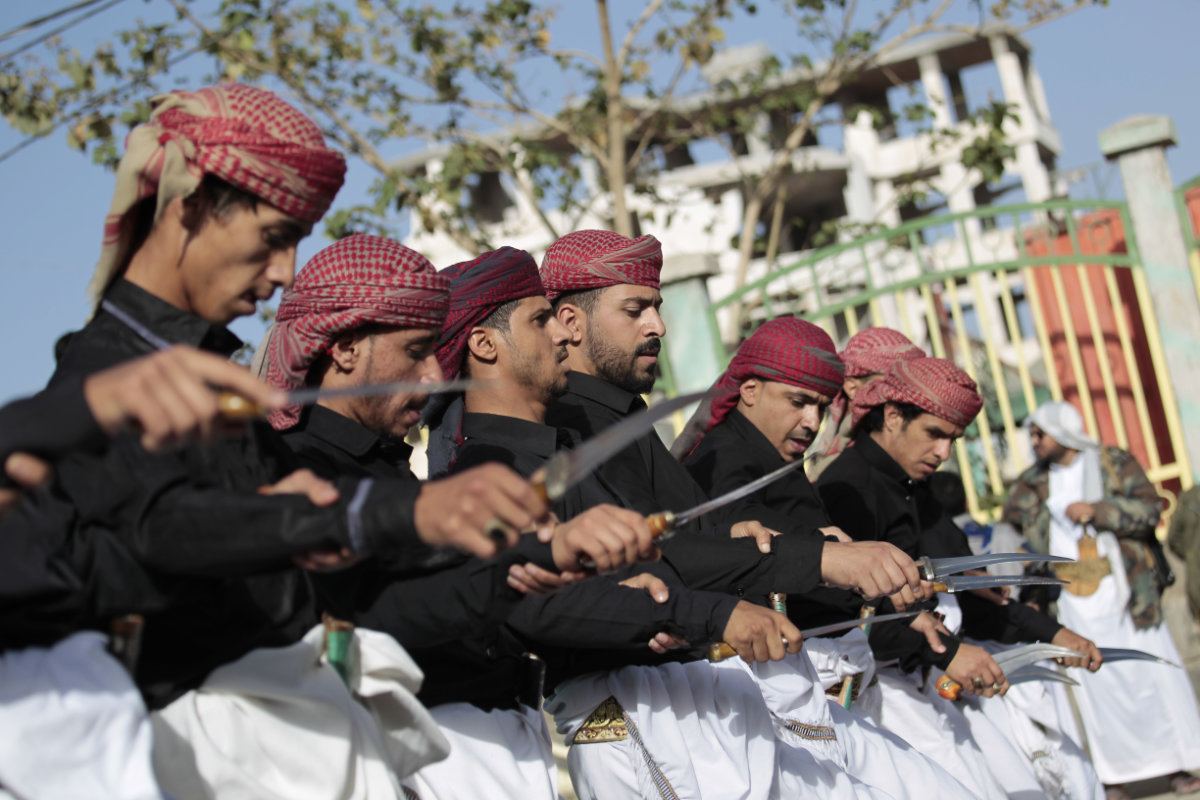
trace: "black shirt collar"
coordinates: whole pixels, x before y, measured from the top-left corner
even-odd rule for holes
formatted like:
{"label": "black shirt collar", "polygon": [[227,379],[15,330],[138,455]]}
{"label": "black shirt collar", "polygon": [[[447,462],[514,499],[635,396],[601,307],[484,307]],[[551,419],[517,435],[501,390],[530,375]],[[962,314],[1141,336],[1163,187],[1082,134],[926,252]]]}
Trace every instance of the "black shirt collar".
{"label": "black shirt collar", "polygon": [[506,416],[484,413],[466,413],[463,418],[462,433],[466,440],[478,438],[511,451],[524,453],[548,460],[560,447],[568,445],[560,431],[548,425]]}
{"label": "black shirt collar", "polygon": [[903,469],[874,439],[868,431],[861,431],[855,436],[854,446],[871,466],[890,480],[906,487],[911,487],[915,483]]}
{"label": "black shirt collar", "polygon": [[314,405],[305,409],[296,428],[333,445],[359,460],[375,449],[379,449],[377,454],[391,461],[407,463],[412,451],[411,447],[399,438],[379,435],[346,416],[319,405]]}
{"label": "black shirt collar", "polygon": [[120,277],[105,293],[105,299],[115,305],[155,335],[173,344],[186,344],[226,356],[230,356],[242,346],[242,341],[225,327],[212,324],[190,313],[181,310],[125,279]]}
{"label": "black shirt collar", "polygon": [[639,395],[631,393],[595,376],[573,370],[568,375],[568,391],[579,396],[605,406],[623,415],[645,408],[645,404]]}
{"label": "black shirt collar", "polygon": [[734,407],[720,424],[725,425],[743,441],[752,448],[753,453],[763,464],[771,463],[773,469],[784,464],[784,459],[757,427]]}

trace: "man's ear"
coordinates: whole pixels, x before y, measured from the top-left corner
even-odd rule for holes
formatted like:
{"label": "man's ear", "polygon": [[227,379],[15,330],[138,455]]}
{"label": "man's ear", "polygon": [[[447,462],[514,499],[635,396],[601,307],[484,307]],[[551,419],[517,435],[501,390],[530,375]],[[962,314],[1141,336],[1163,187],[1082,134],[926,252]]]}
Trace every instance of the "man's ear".
{"label": "man's ear", "polygon": [[498,348],[495,340],[496,330],[482,327],[474,327],[467,335],[467,349],[475,359],[487,363],[494,363],[498,356]]}
{"label": "man's ear", "polygon": [[885,404],[884,409],[884,429],[889,432],[895,432],[901,429],[904,421],[902,412],[898,406],[890,402]]}
{"label": "man's ear", "polygon": [[849,400],[853,400],[856,393],[862,387],[863,383],[862,378],[858,377],[845,377],[843,384],[843,391]]}
{"label": "man's ear", "polygon": [[749,378],[741,383],[739,390],[739,400],[748,408],[753,408],[756,404],[761,394],[763,383],[756,378]]}
{"label": "man's ear", "polygon": [[339,336],[333,342],[329,350],[329,355],[334,369],[341,373],[346,374],[352,373],[362,358],[366,344],[366,337],[359,337],[351,333]]}
{"label": "man's ear", "polygon": [[569,303],[562,303],[556,310],[556,315],[567,330],[570,337],[568,341],[568,345],[575,346],[581,345],[586,325],[586,313],[576,305]]}

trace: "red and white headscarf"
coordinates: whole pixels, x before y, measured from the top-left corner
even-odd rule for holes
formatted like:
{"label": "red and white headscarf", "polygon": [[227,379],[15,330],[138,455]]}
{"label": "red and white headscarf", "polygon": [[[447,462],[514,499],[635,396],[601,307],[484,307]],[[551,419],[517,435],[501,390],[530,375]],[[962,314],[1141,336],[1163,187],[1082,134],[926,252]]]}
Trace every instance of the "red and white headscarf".
{"label": "red and white headscarf", "polygon": [[831,399],[841,390],[844,368],[836,353],[836,347],[827,333],[816,325],[794,317],[782,317],[766,322],[741,344],[726,370],[713,386],[720,392],[712,401],[708,429],[717,426],[737,404],[741,384],[752,378],[780,382],[808,389]]}
{"label": "red and white headscarf", "polygon": [[471,330],[506,303],[528,297],[545,295],[535,259],[525,251],[506,246],[498,250],[485,253],[470,261],[453,265],[439,273],[449,281],[450,294],[450,307],[437,348],[437,357],[445,379],[451,380],[459,376],[462,371],[467,345],[467,337]]}
{"label": "red and white headscarf", "polygon": [[849,339],[839,356],[845,365],[846,377],[860,377],[871,374],[887,372],[896,361],[925,357],[925,353],[901,333],[893,329],[878,327],[869,327],[861,330]]}
{"label": "red and white headscarf", "polygon": [[[908,360],[925,357],[926,353],[914,344],[903,334],[893,329],[878,327],[869,327],[861,330],[849,339],[839,356],[845,366],[845,377],[850,378],[887,373],[896,361]],[[840,392],[830,407],[830,424],[835,431],[849,408],[849,401],[844,392]],[[828,454],[836,453],[839,443],[835,437]]]}
{"label": "red and white headscarf", "polygon": [[542,262],[541,277],[548,298],[552,300],[567,292],[591,290],[621,284],[632,284],[658,289],[663,261],[661,245],[655,237],[647,235],[632,239],[613,232],[600,230],[584,230],[568,234],[559,239],[547,249]]}
{"label": "red and white headscarf", "polygon": [[976,382],[949,360],[927,357],[896,362],[882,379],[873,382],[857,392],[852,404],[853,426],[857,426],[861,419],[874,408],[888,402],[913,404],[925,411],[955,425],[965,427],[976,417],[983,405],[983,397],[978,393]]}
{"label": "red and white headscarf", "polygon": [[707,432],[721,423],[738,402],[741,384],[754,377],[809,389],[830,399],[842,389],[843,367],[837,356],[834,343],[825,331],[809,322],[793,317],[781,317],[766,322],[741,344],[726,370],[713,385],[717,393],[708,403],[701,405],[670,449],[681,460],[689,455]]}
{"label": "red and white headscarf", "polygon": [[[285,390],[303,388],[309,369],[319,356],[328,351],[338,336],[371,323],[404,328],[442,328],[449,304],[449,278],[437,272],[425,257],[393,240],[362,233],[340,240],[316,254],[299,273],[293,286],[283,292],[275,321],[255,356],[259,374],[270,384]],[[268,421],[280,431],[298,422],[300,407],[291,407],[271,413]]]}
{"label": "red and white headscarf", "polygon": [[142,198],[157,195],[156,222],[172,199],[189,196],[209,173],[258,197],[287,214],[310,223],[321,219],[343,183],[346,165],[342,155],[327,147],[319,129],[307,116],[271,92],[239,84],[227,84],[190,91],[177,91],[153,97],[150,120],[131,131],[126,142],[126,152],[118,166],[115,193],[106,221],[101,255],[88,291],[96,303],[129,256],[131,227],[123,220]]}

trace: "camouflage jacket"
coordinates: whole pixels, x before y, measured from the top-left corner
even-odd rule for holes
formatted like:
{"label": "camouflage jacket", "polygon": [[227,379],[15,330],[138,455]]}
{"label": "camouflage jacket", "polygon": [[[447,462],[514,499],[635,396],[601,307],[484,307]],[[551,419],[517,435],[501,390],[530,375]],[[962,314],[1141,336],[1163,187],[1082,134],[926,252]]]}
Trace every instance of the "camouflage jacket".
{"label": "camouflage jacket", "polygon": [[[1128,452],[1112,447],[1103,447],[1101,453],[1103,499],[1094,503],[1095,517],[1092,523],[1096,530],[1114,533],[1118,538],[1131,592],[1129,607],[1135,626],[1140,629],[1157,626],[1162,623],[1161,590],[1153,566],[1153,557],[1145,543],[1154,537],[1161,512],[1159,496],[1134,457]],[[1028,540],[1031,551],[1048,553],[1050,513],[1044,502],[1049,494],[1048,467],[1036,463],[1017,478],[1003,509],[1003,519],[1019,530]]]}

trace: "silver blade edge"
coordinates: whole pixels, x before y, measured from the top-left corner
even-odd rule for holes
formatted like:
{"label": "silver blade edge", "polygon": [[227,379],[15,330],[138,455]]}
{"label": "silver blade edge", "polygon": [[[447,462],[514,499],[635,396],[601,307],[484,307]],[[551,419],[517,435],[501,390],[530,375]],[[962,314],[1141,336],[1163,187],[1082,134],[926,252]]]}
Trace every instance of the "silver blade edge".
{"label": "silver blade edge", "polygon": [[980,555],[945,558],[929,558],[927,561],[935,578],[960,572],[970,569],[988,566],[995,564],[1041,562],[1074,562],[1074,559],[1061,556],[1042,555],[1031,553],[994,553]]}
{"label": "silver blade edge", "polygon": [[883,615],[861,618],[809,628],[801,631],[802,635],[807,638],[841,630],[846,630],[868,624],[873,624],[916,617],[921,611],[904,611]]}
{"label": "silver blade edge", "polygon": [[730,503],[749,495],[779,479],[789,472],[802,466],[804,461],[796,460],[746,484],[711,500],[705,502],[685,511],[675,513],[675,526],[678,527]]}

